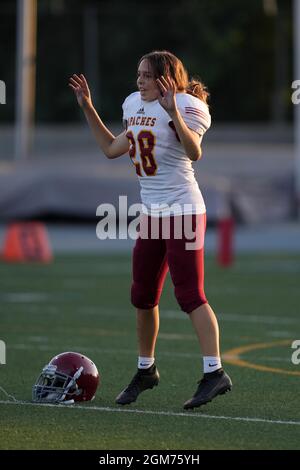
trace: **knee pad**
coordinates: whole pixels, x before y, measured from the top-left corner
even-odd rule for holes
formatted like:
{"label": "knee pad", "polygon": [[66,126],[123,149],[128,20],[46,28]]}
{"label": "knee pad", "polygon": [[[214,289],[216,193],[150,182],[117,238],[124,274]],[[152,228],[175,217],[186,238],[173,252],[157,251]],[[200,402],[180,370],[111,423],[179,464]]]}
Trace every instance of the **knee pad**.
{"label": "knee pad", "polygon": [[195,310],[195,309],[208,302],[205,295],[204,290],[197,289],[191,290],[182,289],[182,287],[175,287],[175,295],[178,303],[182,310],[183,311],[188,314]]}
{"label": "knee pad", "polygon": [[150,290],[148,286],[146,287],[139,283],[133,282],[131,289],[131,304],[137,308],[144,309],[149,309],[153,308],[158,305],[162,290]]}

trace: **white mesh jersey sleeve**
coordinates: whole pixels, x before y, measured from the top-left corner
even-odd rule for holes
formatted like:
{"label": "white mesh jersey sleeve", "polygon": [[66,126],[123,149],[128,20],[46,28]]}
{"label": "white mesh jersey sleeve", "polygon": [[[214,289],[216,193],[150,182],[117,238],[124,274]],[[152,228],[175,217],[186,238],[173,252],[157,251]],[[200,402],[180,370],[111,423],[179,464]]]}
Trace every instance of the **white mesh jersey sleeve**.
{"label": "white mesh jersey sleeve", "polygon": [[202,136],[209,129],[211,125],[211,118],[208,107],[202,100],[191,95],[182,93],[178,93],[176,96],[177,102],[177,106],[182,117],[187,126]]}

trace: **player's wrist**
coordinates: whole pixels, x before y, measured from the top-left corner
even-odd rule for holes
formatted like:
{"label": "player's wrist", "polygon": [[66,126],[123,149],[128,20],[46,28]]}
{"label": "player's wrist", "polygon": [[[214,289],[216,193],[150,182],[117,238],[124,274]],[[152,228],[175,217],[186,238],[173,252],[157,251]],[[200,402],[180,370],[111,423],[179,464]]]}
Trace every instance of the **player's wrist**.
{"label": "player's wrist", "polygon": [[93,104],[91,100],[86,100],[88,101],[83,102],[81,107],[84,112],[88,112],[94,110],[94,108]]}
{"label": "player's wrist", "polygon": [[168,112],[169,116],[173,119],[172,120],[177,117],[178,117],[179,111],[176,105],[175,106],[175,107],[169,110]]}

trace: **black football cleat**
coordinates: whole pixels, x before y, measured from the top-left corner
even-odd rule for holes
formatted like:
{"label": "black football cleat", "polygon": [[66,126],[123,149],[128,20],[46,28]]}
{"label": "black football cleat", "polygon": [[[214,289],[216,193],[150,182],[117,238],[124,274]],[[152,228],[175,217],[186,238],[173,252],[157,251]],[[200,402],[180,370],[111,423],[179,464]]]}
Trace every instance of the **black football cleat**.
{"label": "black football cleat", "polygon": [[232,383],[230,377],[225,373],[223,369],[220,369],[214,372],[204,374],[203,378],[199,381],[199,385],[193,397],[189,400],[184,403],[184,409],[192,409],[198,407],[207,403],[211,401],[218,395],[224,394],[232,389]]}
{"label": "black football cleat", "polygon": [[153,365],[147,369],[138,369],[137,373],[136,373],[128,386],[119,394],[115,400],[117,404],[124,405],[129,404],[136,401],[139,394],[145,390],[150,389],[158,385],[160,376],[158,371],[155,365]]}

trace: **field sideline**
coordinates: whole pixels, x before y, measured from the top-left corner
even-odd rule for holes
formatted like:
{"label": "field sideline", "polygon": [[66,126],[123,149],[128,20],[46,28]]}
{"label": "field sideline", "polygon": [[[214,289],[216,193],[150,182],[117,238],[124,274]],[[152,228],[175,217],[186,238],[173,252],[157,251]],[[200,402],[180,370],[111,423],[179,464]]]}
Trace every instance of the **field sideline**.
{"label": "field sideline", "polygon": [[[161,381],[158,387],[141,395],[136,403],[122,409],[114,404],[115,397],[131,378],[136,368],[135,314],[129,302],[130,280],[130,258],[127,254],[71,255],[58,256],[51,265],[14,265],[0,264],[2,317],[1,338],[7,344],[7,363],[0,368],[0,407],[1,416],[0,449],[226,449],[300,449],[300,412],[298,401],[300,366],[291,364],[292,342],[300,337],[299,303],[300,255],[241,255],[232,269],[226,270],[219,269],[210,255],[206,259],[206,293],[219,318],[222,336],[223,363],[234,384],[232,392],[193,412],[184,412],[182,405],[194,392],[201,374],[202,362],[195,334],[187,317],[177,306],[168,278],[161,302],[161,325],[157,347],[156,360],[161,376]],[[95,361],[101,375],[101,384],[94,402],[85,405],[65,406],[36,405],[31,403],[31,388],[42,367],[56,354],[67,350],[77,350],[89,356]]]}

